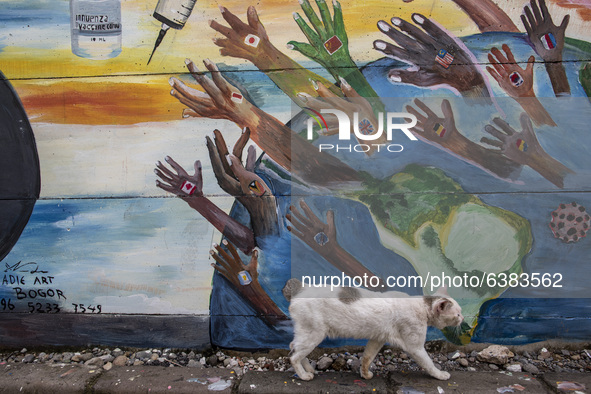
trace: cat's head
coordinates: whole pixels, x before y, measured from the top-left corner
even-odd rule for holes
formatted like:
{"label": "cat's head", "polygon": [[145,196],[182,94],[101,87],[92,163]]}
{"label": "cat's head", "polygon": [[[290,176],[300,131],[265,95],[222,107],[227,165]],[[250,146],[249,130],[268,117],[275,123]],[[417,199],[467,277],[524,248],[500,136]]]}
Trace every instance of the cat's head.
{"label": "cat's head", "polygon": [[444,288],[440,288],[433,296],[431,303],[431,309],[433,318],[432,325],[440,329],[450,326],[460,326],[464,319],[462,314],[460,305],[452,298],[447,294],[447,290]]}

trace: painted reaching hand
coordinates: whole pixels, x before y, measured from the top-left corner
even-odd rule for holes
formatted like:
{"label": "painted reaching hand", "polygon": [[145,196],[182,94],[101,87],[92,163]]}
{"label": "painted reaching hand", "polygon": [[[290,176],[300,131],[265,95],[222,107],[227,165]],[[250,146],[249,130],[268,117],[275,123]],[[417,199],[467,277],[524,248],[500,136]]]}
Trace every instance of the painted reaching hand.
{"label": "painted reaching hand", "polygon": [[[545,0],[530,0],[530,6],[525,5],[524,10],[525,15],[521,15],[521,19],[530,40],[536,53],[546,62],[560,62],[562,59],[562,53],[564,45],[565,32],[569,22],[570,16],[566,15],[563,19],[560,26],[555,25],[547,8]],[[536,2],[539,1],[539,7]]]}
{"label": "painted reaching hand", "polygon": [[[229,26],[223,25],[215,21],[210,21],[210,27],[222,34],[225,38],[214,38],[214,44],[220,47],[220,55],[229,56],[248,60],[267,75],[280,89],[299,105],[295,96],[296,92],[305,91],[310,94],[314,93],[308,86],[311,78],[329,83],[325,79],[311,71],[304,68],[276,48],[271,42],[264,27],[259,19],[255,6],[249,6],[247,12],[247,23],[244,22],[228,9],[220,6],[222,16]],[[284,70],[289,70],[288,74]]]}
{"label": "painted reaching hand", "polygon": [[252,116],[252,104],[245,99],[239,90],[226,81],[215,64],[207,59],[203,62],[205,66],[211,73],[212,80],[201,72],[191,60],[187,59],[185,62],[192,75],[205,91],[205,93],[187,86],[177,78],[171,77],[169,81],[172,87],[171,95],[178,99],[181,103],[189,107],[183,111],[183,117],[204,117],[216,119],[225,119],[230,120],[240,125],[247,123],[247,119]]}
{"label": "painted reaching hand", "polygon": [[433,111],[423,102],[415,98],[414,103],[424,114],[420,112],[415,108],[411,106],[406,106],[406,110],[417,118],[417,124],[413,130],[418,137],[455,154],[470,163],[475,164],[481,168],[492,173],[501,178],[506,179],[514,179],[519,174],[520,166],[504,157],[499,153],[475,143],[467,138],[458,131],[450,102],[446,98],[442,101],[441,106],[443,117],[439,116]]}
{"label": "painted reaching hand", "polygon": [[562,189],[564,185],[564,176],[574,172],[550,156],[542,147],[538,141],[530,119],[525,113],[521,113],[520,119],[522,131],[518,132],[511,127],[507,122],[500,118],[494,118],[493,121],[497,128],[491,125],[485,125],[485,131],[497,139],[495,140],[486,137],[482,137],[481,141],[499,149],[497,151],[518,164],[530,166],[545,178]]}
{"label": "painted reaching hand", "polygon": [[530,6],[525,5],[524,10],[525,15],[521,15],[521,19],[527,32],[530,41],[536,53],[544,60],[554,91],[557,96],[570,94],[570,88],[564,67],[561,63],[562,59],[562,54],[564,46],[565,32],[569,22],[570,16],[566,15],[559,26],[555,25],[547,8],[545,0],[538,0],[539,7],[535,0],[530,0]]}
{"label": "painted reaching hand", "polygon": [[228,240],[223,240],[222,243],[226,247],[227,251],[219,245],[214,244],[214,250],[210,250],[210,254],[217,264],[211,264],[214,269],[227,279],[233,286],[235,290],[241,294],[254,308],[265,322],[273,326],[282,320],[287,320],[286,316],[264,290],[260,284],[258,278],[258,270],[257,272],[259,254],[256,248],[252,253],[250,261],[246,266],[243,262],[235,247]]}
{"label": "painted reaching hand", "polygon": [[532,55],[529,59],[525,69],[521,68],[517,63],[511,50],[507,44],[503,44],[502,48],[505,53],[505,56],[498,48],[493,47],[488,55],[488,59],[492,66],[487,66],[486,68],[490,75],[498,82],[500,87],[511,97],[515,98],[520,97],[536,97],[533,88],[533,66],[536,58]]}
{"label": "painted reaching hand", "polygon": [[175,161],[171,157],[167,156],[165,160],[172,169],[170,169],[161,162],[157,161],[155,172],[160,179],[156,181],[156,186],[181,198],[191,207],[197,211],[220,232],[237,245],[245,253],[249,254],[254,248],[255,244],[253,231],[232,218],[204,196],[202,191],[203,183],[201,162],[198,159],[194,164],[195,174],[191,176]]}
{"label": "painted reaching hand", "polygon": [[275,198],[269,186],[254,171],[256,160],[256,148],[251,145],[248,150],[245,167],[242,163],[242,153],[250,135],[250,130],[246,127],[234,146],[233,153],[229,154],[224,138],[219,130],[214,130],[214,142],[206,136],[206,142],[213,170],[220,187],[229,194],[236,197],[239,202],[246,208],[250,215],[252,227],[255,237],[270,235],[278,233],[276,203]]}
{"label": "painted reaching hand", "polygon": [[382,280],[374,274],[353,256],[344,250],[339,244],[337,240],[337,235],[334,218],[334,211],[330,210],[326,213],[326,223],[319,219],[305,202],[304,200],[300,200],[301,213],[295,206],[290,206],[290,210],[291,214],[286,214],[286,218],[291,222],[292,226],[288,226],[287,229],[295,235],[335,267],[347,275],[352,277],[357,276],[364,277],[364,275],[377,277],[375,289],[370,288],[370,290],[383,291],[387,291],[388,289]]}
{"label": "painted reaching hand", "polygon": [[467,49],[458,38],[450,34],[433,21],[420,14],[414,13],[411,18],[420,28],[402,19],[395,17],[391,19],[393,26],[382,20],[378,22],[378,28],[397,44],[395,45],[382,40],[374,40],[374,48],[387,56],[411,65],[409,69],[391,69],[388,78],[392,83],[404,83],[422,87],[435,87],[444,86],[465,96],[482,97],[488,97],[489,93],[485,84],[484,79]]}
{"label": "painted reaching hand", "polygon": [[[355,135],[360,143],[366,143],[370,136],[378,133],[380,125],[376,117],[370,101],[366,98],[361,96],[342,78],[340,78],[340,86],[345,98],[336,95],[320,82],[313,81],[314,88],[318,93],[319,98],[315,98],[305,93],[299,93],[298,96],[306,105],[305,109],[312,110],[319,112],[323,109],[338,110],[350,114],[357,114],[357,124],[351,124],[351,128],[350,132]],[[339,132],[339,124],[336,116],[324,114],[328,128],[322,129],[320,133],[326,135],[331,135]],[[381,127],[381,135],[371,141],[375,144],[382,144],[386,142],[386,135],[382,122]],[[374,152],[370,149],[367,153],[370,155]]]}
{"label": "painted reaching hand", "polygon": [[417,117],[417,125],[412,130],[423,138],[436,143],[444,148],[453,150],[457,146],[463,141],[465,137],[459,133],[456,127],[452,108],[450,103],[446,98],[442,101],[441,106],[443,117],[436,115],[425,103],[418,99],[414,99],[414,104],[426,114],[426,116],[411,106],[406,106],[406,110]]}
{"label": "painted reaching hand", "polygon": [[500,87],[511,97],[515,98],[532,119],[537,125],[546,124],[556,126],[556,125],[549,114],[537,99],[533,87],[533,66],[536,58],[532,55],[529,59],[525,69],[521,68],[517,63],[511,50],[507,44],[503,44],[502,48],[505,53],[505,56],[498,48],[493,47],[488,55],[489,61],[493,67],[487,66],[486,68],[490,75],[498,82]]}
{"label": "painted reaching hand", "polygon": [[288,226],[287,229],[299,238],[314,250],[323,255],[329,254],[339,246],[336,239],[336,230],[334,220],[334,211],[331,210],[327,211],[326,216],[327,223],[322,222],[313,212],[304,200],[300,200],[300,206],[302,213],[294,206],[290,206],[290,210],[291,214],[286,214],[286,218],[291,222],[292,226]]}
{"label": "painted reaching hand", "polygon": [[361,95],[365,97],[377,97],[376,93],[360,72],[349,54],[348,39],[344,23],[341,5],[337,0],[333,0],[333,13],[332,17],[326,0],[315,0],[321,18],[319,18],[308,0],[300,0],[300,5],[310,25],[295,11],[293,15],[296,22],[307,39],[309,43],[290,41],[287,47],[297,51],[323,66],[333,77],[337,81],[343,78]]}
{"label": "painted reaching hand", "polygon": [[211,28],[225,36],[225,38],[217,38],[213,40],[214,44],[220,47],[220,54],[223,56],[230,56],[245,59],[255,63],[262,57],[267,56],[272,49],[272,45],[264,27],[260,21],[256,10],[254,6],[248,7],[247,14],[247,24],[242,21],[225,7],[219,6],[223,18],[228,23],[230,27],[225,26],[213,20],[209,22]]}
{"label": "painted reaching hand", "polygon": [[202,170],[202,166],[200,160],[195,161],[194,165],[195,173],[191,176],[175,161],[171,157],[167,156],[165,160],[173,169],[176,173],[172,171],[159,161],[156,164],[157,168],[155,170],[156,175],[161,179],[156,181],[156,186],[179,197],[199,196],[203,196],[202,187],[203,187]]}

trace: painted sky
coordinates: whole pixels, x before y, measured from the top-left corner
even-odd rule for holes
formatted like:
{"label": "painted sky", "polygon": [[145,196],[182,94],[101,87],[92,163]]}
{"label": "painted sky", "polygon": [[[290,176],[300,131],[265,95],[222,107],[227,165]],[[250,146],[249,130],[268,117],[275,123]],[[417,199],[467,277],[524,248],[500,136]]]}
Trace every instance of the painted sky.
{"label": "painted sky", "polygon": [[[156,53],[150,65],[146,64],[161,25],[151,16],[157,1],[122,0],[123,50],[119,57],[101,61],[85,59],[73,55],[70,48],[69,2],[65,0],[35,0],[24,2],[0,0],[0,69],[14,84],[30,117],[35,121],[68,124],[131,124],[149,121],[164,121],[178,119],[182,106],[168,95],[167,77],[185,72],[184,59],[188,57],[198,62],[205,58],[231,65],[253,66],[243,60],[221,56],[212,41],[216,34],[208,25],[209,19],[223,22],[218,6],[222,5],[244,18],[248,3],[239,0],[217,1],[199,1],[184,29],[179,31],[171,29]],[[351,56],[360,64],[378,59],[381,55],[372,48],[372,41],[382,36],[375,26],[379,19],[389,20],[394,15],[408,20],[414,11],[433,18],[460,37],[477,33],[477,28],[465,14],[449,0],[417,0],[407,3],[397,0],[388,2],[388,8],[379,0],[351,1],[343,0],[342,6],[350,43]],[[283,50],[289,40],[305,40],[292,18],[292,13],[301,10],[296,0],[261,0],[255,5],[274,45]],[[585,5],[575,1],[558,0],[561,7],[551,4],[549,9],[558,21],[567,13],[571,14],[568,36],[581,38],[582,17],[588,11]],[[522,25],[519,19],[524,2],[520,0],[505,0],[497,2],[511,17],[518,27]],[[296,52],[284,49],[299,62],[308,60]]]}

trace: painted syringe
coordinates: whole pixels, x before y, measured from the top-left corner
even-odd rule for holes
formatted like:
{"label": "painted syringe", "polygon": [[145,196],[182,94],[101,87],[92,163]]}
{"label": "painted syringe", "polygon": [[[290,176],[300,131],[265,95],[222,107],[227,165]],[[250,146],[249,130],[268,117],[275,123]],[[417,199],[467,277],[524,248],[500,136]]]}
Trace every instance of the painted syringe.
{"label": "painted syringe", "polygon": [[161,28],[153,50],[147,64],[149,64],[153,56],[155,51],[162,41],[167,31],[171,28],[179,30],[183,28],[191,13],[197,1],[198,0],[159,0],[153,14],[153,17],[162,23]]}

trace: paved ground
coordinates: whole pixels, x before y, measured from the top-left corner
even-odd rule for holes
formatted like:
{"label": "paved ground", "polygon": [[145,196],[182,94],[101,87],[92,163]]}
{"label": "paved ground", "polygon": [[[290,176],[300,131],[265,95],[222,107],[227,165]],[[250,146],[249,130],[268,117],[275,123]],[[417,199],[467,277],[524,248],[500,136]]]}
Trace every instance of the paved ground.
{"label": "paved ground", "polygon": [[[146,366],[113,368],[108,371],[76,364],[5,364],[0,367],[0,393],[173,393],[259,393],[263,394],[300,393],[386,393],[418,394],[467,393],[547,393],[570,392],[591,393],[591,373],[549,373],[533,376],[526,373],[494,372],[474,372],[454,371],[450,380],[444,382],[433,379],[421,372],[414,372],[406,374],[395,372],[365,381],[352,372],[319,372],[311,382],[303,382],[288,372],[261,372],[249,371],[240,378],[231,370],[208,368],[164,367]],[[564,388],[559,392],[558,387]]]}

